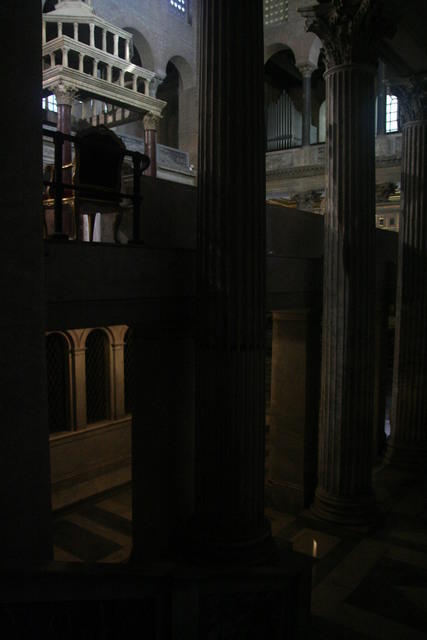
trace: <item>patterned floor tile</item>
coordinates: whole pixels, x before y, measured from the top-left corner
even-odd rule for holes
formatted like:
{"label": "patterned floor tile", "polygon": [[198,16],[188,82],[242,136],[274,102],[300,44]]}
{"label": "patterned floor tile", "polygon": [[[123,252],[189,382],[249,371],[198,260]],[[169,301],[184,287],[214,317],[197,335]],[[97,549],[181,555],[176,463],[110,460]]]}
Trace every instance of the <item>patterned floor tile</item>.
{"label": "patterned floor tile", "polygon": [[96,562],[120,549],[121,545],[96,534],[91,531],[65,519],[61,519],[56,522],[54,528],[54,545],[59,548],[86,562]]}

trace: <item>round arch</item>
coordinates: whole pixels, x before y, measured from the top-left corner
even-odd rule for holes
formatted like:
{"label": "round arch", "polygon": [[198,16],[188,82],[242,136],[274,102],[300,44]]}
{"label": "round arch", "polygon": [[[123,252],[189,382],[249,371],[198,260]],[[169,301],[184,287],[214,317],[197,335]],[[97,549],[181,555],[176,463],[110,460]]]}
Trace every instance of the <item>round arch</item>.
{"label": "round arch", "polygon": [[48,417],[49,433],[68,431],[72,428],[72,391],[71,364],[70,358],[73,341],[67,333],[60,331],[51,331],[46,334],[46,358],[47,380]]}
{"label": "round arch", "polygon": [[192,67],[185,58],[179,55],[174,55],[169,58],[164,70],[166,76],[167,71],[167,67],[169,63],[173,64],[179,73],[181,86],[180,84],[181,90],[185,90],[195,85],[195,77],[194,72]]}
{"label": "round arch", "polygon": [[153,53],[152,48],[149,43],[145,36],[139,31],[131,27],[126,26],[124,29],[133,35],[133,39],[134,45],[138,51],[141,58],[141,62],[143,67],[149,70],[155,70],[155,66],[154,57]]}
{"label": "round arch", "polygon": [[283,50],[287,50],[291,51],[295,59],[296,55],[291,46],[282,42],[277,42],[269,45],[265,47],[264,54],[264,65],[276,54]]}
{"label": "round arch", "polygon": [[89,330],[86,336],[85,343],[86,351],[85,355],[86,361],[86,397],[87,423],[89,424],[104,420],[110,419],[111,405],[111,368],[110,359],[111,333],[103,327],[99,327]]}
{"label": "round arch", "polygon": [[303,99],[302,78],[300,70],[296,66],[295,55],[291,47],[277,43],[269,48],[269,55],[264,67],[265,91],[264,95],[265,99],[266,151],[279,151],[302,145],[302,121]]}

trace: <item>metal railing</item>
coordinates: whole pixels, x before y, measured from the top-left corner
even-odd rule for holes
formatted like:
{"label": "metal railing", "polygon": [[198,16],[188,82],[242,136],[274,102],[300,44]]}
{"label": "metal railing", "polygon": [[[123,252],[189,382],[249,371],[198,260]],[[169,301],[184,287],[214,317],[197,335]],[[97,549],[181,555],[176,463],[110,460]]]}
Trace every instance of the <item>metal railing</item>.
{"label": "metal railing", "polygon": [[[54,237],[64,237],[63,226],[63,201],[66,190],[70,190],[78,193],[80,186],[71,182],[64,182],[63,151],[64,143],[69,142],[74,145],[78,145],[78,141],[74,135],[65,134],[59,131],[53,131],[43,127],[43,135],[53,139],[54,147],[54,169],[53,180],[43,180],[44,187],[49,188],[54,201]],[[132,201],[133,207],[133,217],[132,221],[133,241],[141,241],[140,217],[142,197],[141,199],[140,179],[143,172],[147,167],[143,161],[145,156],[139,152],[126,150],[124,157],[128,157],[132,159],[133,176],[133,193],[126,193],[119,191],[113,193],[111,195]],[[94,186],[90,190],[102,192],[103,188]]]}

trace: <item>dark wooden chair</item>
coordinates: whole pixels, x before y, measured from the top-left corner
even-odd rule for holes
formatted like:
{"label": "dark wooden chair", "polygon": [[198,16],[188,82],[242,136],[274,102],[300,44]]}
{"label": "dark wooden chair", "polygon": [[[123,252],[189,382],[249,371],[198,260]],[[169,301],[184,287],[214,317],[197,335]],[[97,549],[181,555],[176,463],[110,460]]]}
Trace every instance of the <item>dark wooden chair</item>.
{"label": "dark wooden chair", "polygon": [[[121,192],[123,159],[126,152],[126,147],[120,138],[112,131],[104,126],[86,128],[75,136],[75,157],[73,165],[73,182],[76,188],[71,192],[65,192],[63,200],[63,219],[67,217],[68,207],[73,206],[74,230],[71,236],[77,239],[83,239],[83,217],[87,215],[89,226],[89,241],[93,241],[94,226],[96,214],[113,216],[112,233],[115,242],[118,242],[118,232],[125,208]],[[51,197],[44,200],[44,207],[53,209],[54,201]],[[146,169],[149,164],[149,158],[144,155],[142,162],[142,171]]]}

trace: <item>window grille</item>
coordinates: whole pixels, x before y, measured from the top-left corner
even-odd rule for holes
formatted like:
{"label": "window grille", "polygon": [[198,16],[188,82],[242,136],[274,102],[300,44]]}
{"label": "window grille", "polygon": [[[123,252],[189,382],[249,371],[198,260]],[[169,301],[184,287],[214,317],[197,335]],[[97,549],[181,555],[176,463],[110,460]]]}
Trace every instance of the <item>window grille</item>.
{"label": "window grille", "polygon": [[399,111],[398,98],[393,95],[387,95],[386,108],[386,132],[388,133],[399,132]]}
{"label": "window grille", "polygon": [[64,336],[58,333],[51,333],[46,338],[47,379],[48,391],[48,421],[50,433],[65,431],[70,429],[70,381],[68,361],[68,344]]}
{"label": "window grille", "polygon": [[88,424],[108,419],[109,417],[109,394],[110,390],[109,377],[109,344],[108,339],[104,331],[98,329],[91,332],[87,338],[86,343],[86,388],[87,420]]}
{"label": "window grille", "polygon": [[288,0],[264,0],[264,25],[270,25],[282,22],[288,20]]}
{"label": "window grille", "polygon": [[135,403],[135,361],[134,346],[133,331],[130,327],[125,334],[124,349],[124,367],[125,389],[125,409],[126,413],[132,413]]}
{"label": "window grille", "polygon": [[178,13],[185,15],[185,14],[187,10],[187,0],[169,0],[170,7]]}

